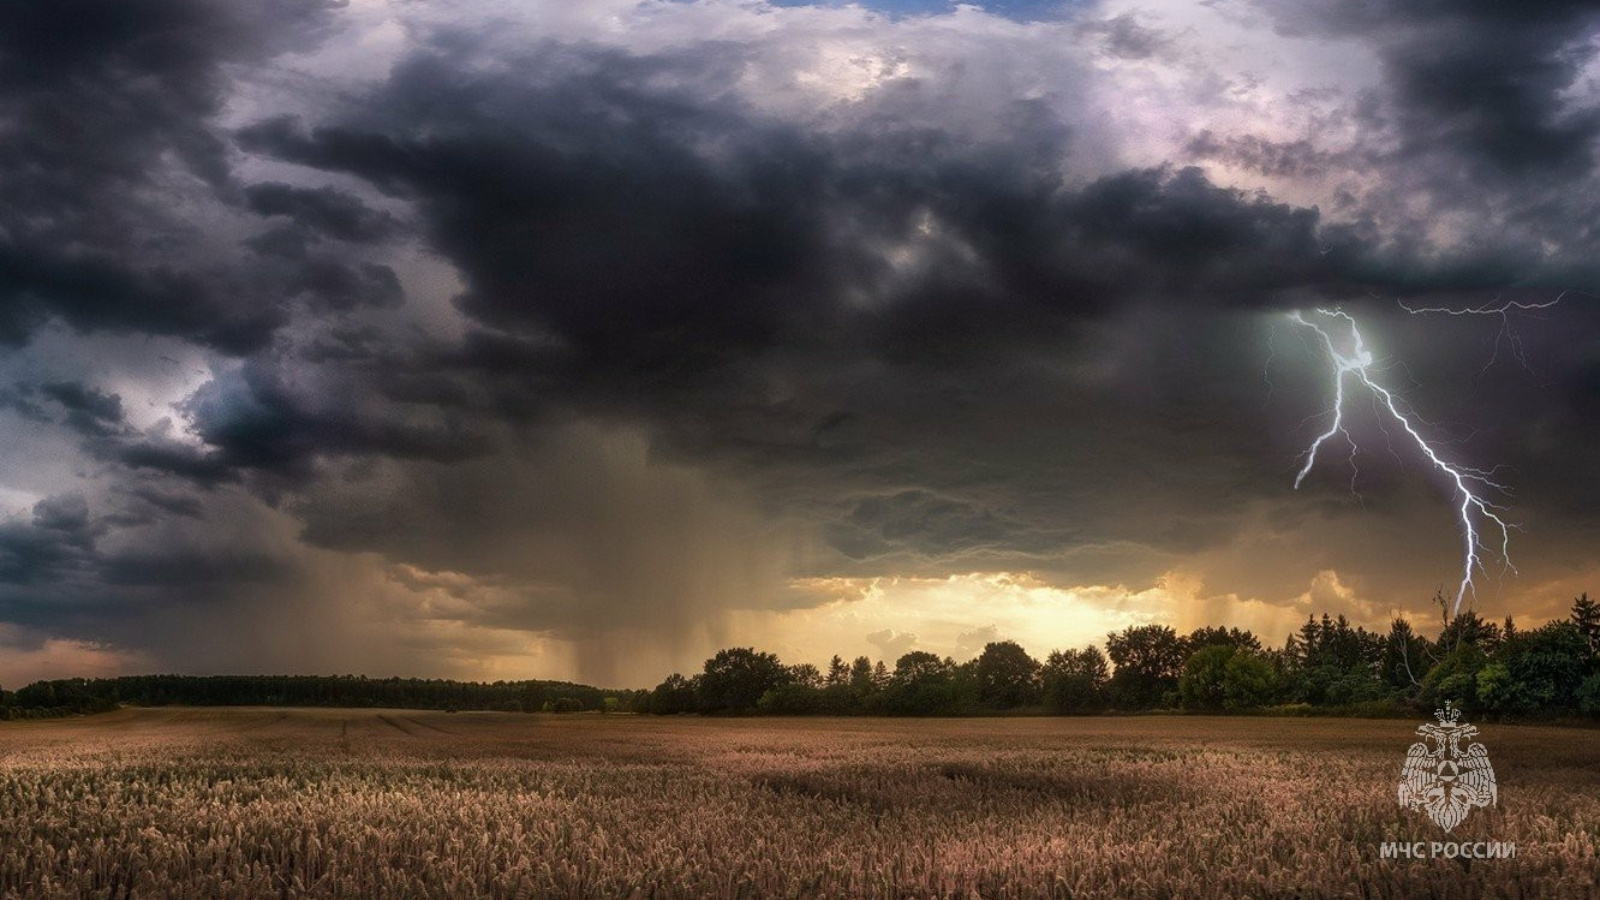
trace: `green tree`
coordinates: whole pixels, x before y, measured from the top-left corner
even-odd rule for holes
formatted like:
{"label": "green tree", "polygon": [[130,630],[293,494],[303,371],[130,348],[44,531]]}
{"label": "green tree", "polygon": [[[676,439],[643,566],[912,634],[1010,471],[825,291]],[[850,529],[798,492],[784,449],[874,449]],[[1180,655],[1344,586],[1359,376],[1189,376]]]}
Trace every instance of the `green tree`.
{"label": "green tree", "polygon": [[672,715],[696,711],[700,706],[697,692],[698,678],[691,680],[678,673],[671,674],[651,692],[649,706],[651,712],[660,715]]}
{"label": "green tree", "polygon": [[792,682],[814,690],[822,688],[824,684],[824,676],[816,666],[808,663],[801,663],[788,667],[789,679]]}
{"label": "green tree", "polygon": [[1259,638],[1249,631],[1236,628],[1226,628],[1218,626],[1204,626],[1192,632],[1184,639],[1187,650],[1191,653],[1208,646],[1225,646],[1256,653],[1261,652],[1262,648]]}
{"label": "green tree", "polygon": [[1162,705],[1167,694],[1176,691],[1178,677],[1187,659],[1183,641],[1169,626],[1147,625],[1127,628],[1122,632],[1108,635],[1106,648],[1115,669],[1109,685],[1114,704],[1125,709],[1146,709]]}
{"label": "green tree", "polygon": [[953,666],[951,662],[927,651],[912,651],[905,654],[897,660],[892,677],[893,681],[903,684],[909,684],[921,681],[946,681],[951,677]]}
{"label": "green tree", "polygon": [[884,706],[886,711],[897,714],[914,715],[931,715],[950,711],[955,702],[954,662],[925,651],[911,651],[898,659],[889,684],[885,689]]}
{"label": "green tree", "polygon": [[1063,714],[1091,712],[1104,708],[1109,677],[1109,666],[1103,653],[1093,645],[1080,650],[1053,651],[1048,655],[1041,674],[1045,702],[1052,711]]}
{"label": "green tree", "polygon": [[979,694],[979,682],[977,672],[978,659],[974,658],[956,665],[953,675],[953,684],[956,696],[956,704],[963,708],[977,707],[980,703]]}
{"label": "green tree", "polygon": [[1574,600],[1570,619],[1584,639],[1588,650],[1588,665],[1593,668],[1600,664],[1600,602],[1590,599],[1585,592]]}
{"label": "green tree", "polygon": [[1026,653],[1022,647],[1013,641],[989,642],[977,659],[976,672],[979,701],[989,707],[1002,709],[1018,707],[1039,702],[1039,663]]}
{"label": "green tree", "polygon": [[826,675],[826,687],[832,688],[840,686],[848,685],[850,678],[850,669],[840,656],[836,654],[830,660]]}
{"label": "green tree", "polygon": [[874,671],[872,660],[865,656],[859,656],[851,663],[849,682],[852,691],[858,699],[863,698],[871,694],[875,689],[873,677]]}
{"label": "green tree", "polygon": [[1228,711],[1243,711],[1277,703],[1281,693],[1281,682],[1278,670],[1270,661],[1259,654],[1239,650],[1226,663],[1223,678],[1223,708]]}
{"label": "green tree", "polygon": [[1351,625],[1344,615],[1334,618],[1324,613],[1319,620],[1309,616],[1294,642],[1292,689],[1296,699],[1313,704],[1344,704],[1379,698],[1389,690],[1380,676],[1385,648],[1385,638]]}
{"label": "green tree", "polygon": [[1403,693],[1409,693],[1418,689],[1428,669],[1428,655],[1431,649],[1427,639],[1417,634],[1407,620],[1397,617],[1391,623],[1390,630],[1384,640],[1380,665],[1379,678],[1392,690]]}
{"label": "green tree", "polygon": [[752,648],[728,648],[720,651],[705,663],[699,686],[700,709],[705,712],[742,712],[754,709],[766,691],[789,682],[789,672],[774,654],[756,651]]}
{"label": "green tree", "polygon": [[1478,709],[1477,686],[1477,676],[1487,663],[1488,659],[1483,650],[1473,643],[1463,643],[1451,650],[1445,657],[1432,667],[1423,679],[1419,700],[1425,708],[1440,708],[1447,699],[1466,709]]}
{"label": "green tree", "polygon": [[1584,679],[1588,647],[1580,628],[1570,621],[1557,621],[1505,641],[1477,674],[1477,698],[1483,708],[1499,712],[1518,714],[1535,714],[1578,709],[1578,691]]}
{"label": "green tree", "polygon": [[1465,645],[1475,646],[1486,654],[1495,649],[1501,641],[1503,636],[1499,627],[1493,623],[1485,621],[1475,610],[1469,609],[1452,616],[1448,616],[1436,644],[1440,651],[1447,654],[1456,648]]}
{"label": "green tree", "polygon": [[821,689],[813,685],[795,682],[774,686],[762,694],[757,704],[757,708],[764,713],[776,715],[800,715],[813,714],[823,711],[824,703],[824,696]]}
{"label": "green tree", "polygon": [[1181,703],[1186,710],[1217,711],[1223,709],[1226,666],[1238,651],[1228,644],[1213,644],[1199,648],[1188,658],[1178,679],[1178,692]]}
{"label": "green tree", "polygon": [[1600,716],[1600,673],[1587,677],[1578,689],[1578,704],[1581,711],[1592,716]]}
{"label": "green tree", "polygon": [[52,708],[62,704],[61,699],[58,695],[55,682],[39,681],[22,687],[16,693],[18,706],[36,708]]}
{"label": "green tree", "polygon": [[830,661],[825,679],[825,684],[820,699],[820,712],[838,715],[848,714],[856,710],[855,700],[851,684],[850,666],[839,656],[835,654]]}

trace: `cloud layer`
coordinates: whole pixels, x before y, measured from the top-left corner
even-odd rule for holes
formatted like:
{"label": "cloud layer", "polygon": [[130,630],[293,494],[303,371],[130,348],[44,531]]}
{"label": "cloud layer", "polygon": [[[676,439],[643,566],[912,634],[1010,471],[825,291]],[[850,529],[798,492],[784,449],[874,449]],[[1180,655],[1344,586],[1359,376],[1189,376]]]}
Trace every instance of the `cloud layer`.
{"label": "cloud layer", "polygon": [[[1319,427],[1331,376],[1285,312],[1338,304],[1361,315],[1389,380],[1461,459],[1511,473],[1521,576],[1485,590],[1486,611],[1546,614],[1594,575],[1599,485],[1587,460],[1600,430],[1600,299],[1594,264],[1595,20],[1582,3],[1549,3],[1514,19],[1493,4],[1101,4],[877,9],[736,2],[359,3],[79,2],[0,11],[0,342],[0,430],[8,463],[0,483],[0,638],[22,661],[0,679],[66,673],[58,667],[363,671],[645,683],[729,640],[879,654],[919,645],[957,654],[988,628],[1031,629],[1036,642],[1082,643],[1107,623],[1211,617],[1274,631],[1315,604],[1373,620],[1425,605],[1459,563],[1442,487],[1362,420],[1357,498],[1337,465],[1291,491],[1296,456]],[[1563,297],[1537,316],[1411,317],[1398,302],[1456,307]]]}

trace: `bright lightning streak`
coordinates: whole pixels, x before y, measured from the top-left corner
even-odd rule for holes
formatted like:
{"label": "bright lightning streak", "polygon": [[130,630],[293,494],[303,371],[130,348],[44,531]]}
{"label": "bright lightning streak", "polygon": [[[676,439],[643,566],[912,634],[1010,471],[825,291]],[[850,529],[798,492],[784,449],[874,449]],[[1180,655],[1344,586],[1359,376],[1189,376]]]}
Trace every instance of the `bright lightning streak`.
{"label": "bright lightning streak", "polygon": [[1568,290],[1563,292],[1552,300],[1540,303],[1526,303],[1515,301],[1501,302],[1497,300],[1474,307],[1451,308],[1447,307],[1411,307],[1400,301],[1399,306],[1412,315],[1436,314],[1460,317],[1465,316],[1491,316],[1499,318],[1501,326],[1496,335],[1492,354],[1480,373],[1488,370],[1498,358],[1503,344],[1509,347],[1511,354],[1526,371],[1533,372],[1526,355],[1522,339],[1513,328],[1512,316],[1518,314],[1531,314],[1557,306],[1570,294],[1582,292]]}
{"label": "bright lightning streak", "polygon": [[1335,395],[1330,426],[1314,440],[1304,455],[1305,460],[1294,481],[1297,490],[1316,464],[1318,451],[1330,440],[1340,436],[1351,448],[1351,466],[1359,449],[1344,423],[1347,382],[1351,388],[1364,389],[1374,399],[1376,408],[1396,421],[1434,468],[1444,474],[1454,485],[1458,516],[1465,551],[1462,576],[1455,602],[1456,613],[1469,592],[1476,596],[1475,574],[1485,571],[1481,555],[1492,550],[1482,541],[1485,528],[1499,531],[1498,554],[1508,570],[1516,571],[1509,556],[1509,537],[1512,526],[1499,516],[1500,507],[1481,496],[1486,491],[1509,493],[1509,488],[1490,479],[1493,473],[1446,462],[1415,427],[1410,416],[1402,411],[1394,395],[1375,380],[1371,371],[1374,360],[1353,317],[1339,309],[1317,310],[1318,316],[1348,322],[1350,351],[1342,352],[1331,333],[1316,321],[1309,320],[1297,311],[1289,315],[1294,322],[1317,333],[1334,367]]}

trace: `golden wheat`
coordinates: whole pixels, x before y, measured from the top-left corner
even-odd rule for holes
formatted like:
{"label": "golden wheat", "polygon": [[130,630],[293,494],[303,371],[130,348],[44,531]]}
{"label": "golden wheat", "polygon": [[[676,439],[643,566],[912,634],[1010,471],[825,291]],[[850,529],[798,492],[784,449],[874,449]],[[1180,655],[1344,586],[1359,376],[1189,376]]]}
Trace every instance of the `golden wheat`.
{"label": "golden wheat", "polygon": [[1476,813],[1449,839],[1516,841],[1515,860],[1380,860],[1379,842],[1444,839],[1433,824],[1396,806],[1393,786],[1413,727],[1405,722],[1245,719],[722,720],[325,710],[127,710],[71,721],[13,723],[0,727],[0,895],[7,897],[439,897],[860,898],[957,897],[1591,897],[1600,878],[1600,731],[1485,726],[1501,782],[1500,808]]}

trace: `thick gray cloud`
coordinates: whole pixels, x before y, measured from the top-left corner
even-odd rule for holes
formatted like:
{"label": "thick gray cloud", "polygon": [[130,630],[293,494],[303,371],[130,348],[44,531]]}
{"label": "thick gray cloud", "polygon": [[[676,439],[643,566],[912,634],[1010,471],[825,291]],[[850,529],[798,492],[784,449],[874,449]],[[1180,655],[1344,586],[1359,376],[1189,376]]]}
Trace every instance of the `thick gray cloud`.
{"label": "thick gray cloud", "polygon": [[272,300],[249,294],[246,273],[226,264],[208,265],[173,246],[190,226],[170,209],[191,189],[229,195],[235,190],[226,141],[212,120],[228,99],[227,66],[266,59],[311,40],[332,7],[321,0],[287,0],[244,8],[201,0],[132,3],[74,0],[59,4],[9,4],[0,17],[0,124],[7,136],[0,157],[0,188],[8,198],[0,222],[0,339],[17,345],[42,323],[58,318],[76,327],[177,335],[237,353],[259,347],[282,317]]}
{"label": "thick gray cloud", "polygon": [[245,189],[246,201],[252,210],[263,216],[283,216],[291,219],[307,231],[345,241],[362,242],[381,240],[395,232],[396,224],[391,217],[368,207],[357,197],[328,187],[309,189],[276,182],[253,184]]}
{"label": "thick gray cloud", "polygon": [[[1449,305],[1550,298],[1594,273],[1588,209],[1595,119],[1575,98],[1592,23],[1581,6],[1557,4],[1515,22],[1489,7],[1254,5],[1240,15],[1286,40],[1359,42],[1383,63],[1376,82],[1297,135],[1194,113],[1159,155],[1097,111],[1089,97],[1122,90],[1118,66],[1165,66],[1191,78],[1181,33],[1111,9],[1028,26],[958,10],[947,33],[850,10],[753,10],[734,4],[662,5],[610,43],[574,25],[494,26],[470,9],[447,24],[412,21],[375,75],[351,47],[378,34],[369,10],[290,2],[261,13],[195,0],[173,4],[69,4],[0,13],[0,125],[14,135],[0,156],[0,334],[13,348],[0,413],[27,437],[9,452],[52,463],[13,485],[15,516],[0,525],[0,619],[40,635],[123,646],[172,667],[388,666],[391,671],[482,673],[551,639],[577,649],[550,673],[627,681],[732,635],[731,611],[787,608],[789,579],[1030,571],[1064,585],[1149,585],[1171,570],[1193,571],[1213,592],[1273,602],[1298,596],[1321,570],[1351,573],[1377,601],[1413,606],[1456,565],[1447,511],[1424,470],[1382,450],[1360,458],[1362,502],[1336,465],[1289,491],[1330,384],[1317,349],[1284,313],[1337,304],[1358,312],[1407,400],[1470,458],[1507,464],[1541,585],[1582,574],[1600,487],[1585,459],[1600,434],[1600,316],[1586,295],[1516,319],[1408,317],[1394,299]],[[1396,534],[1437,512],[1440,541],[1416,560],[1384,555],[1358,533]],[[1021,49],[1077,55],[1039,70],[1085,79],[1081,90],[1042,89]],[[1435,210],[1487,210],[1500,218],[1412,228]],[[198,653],[178,620],[221,628],[221,640]],[[717,40],[684,35],[697,15],[726,18]],[[872,632],[885,648],[916,639],[904,628]],[[775,29],[742,30],[754,14],[777,16]],[[1278,547],[1270,562],[1240,562],[1259,547]],[[1098,39],[1055,50],[1066,34]]]}
{"label": "thick gray cloud", "polygon": [[1593,168],[1594,139],[1600,134],[1600,118],[1593,109],[1575,108],[1566,94],[1582,76],[1584,66],[1593,58],[1592,29],[1597,15],[1592,5],[1574,0],[1551,0],[1512,6],[1490,2],[1376,2],[1316,4],[1269,4],[1284,29],[1373,40],[1385,67],[1384,90],[1402,137],[1402,152],[1411,159],[1449,153],[1467,162],[1473,176],[1522,180],[1587,176]]}

